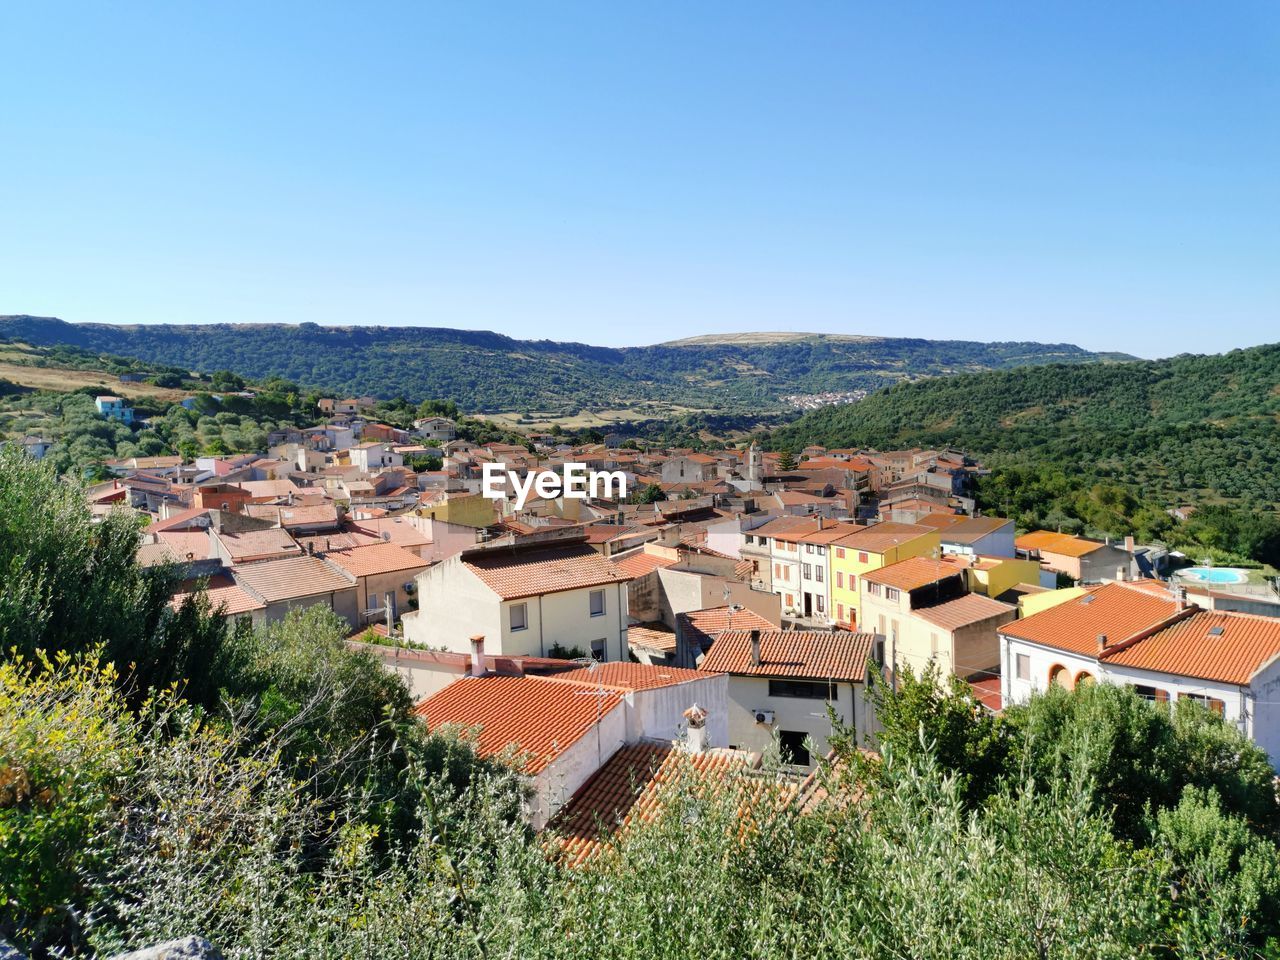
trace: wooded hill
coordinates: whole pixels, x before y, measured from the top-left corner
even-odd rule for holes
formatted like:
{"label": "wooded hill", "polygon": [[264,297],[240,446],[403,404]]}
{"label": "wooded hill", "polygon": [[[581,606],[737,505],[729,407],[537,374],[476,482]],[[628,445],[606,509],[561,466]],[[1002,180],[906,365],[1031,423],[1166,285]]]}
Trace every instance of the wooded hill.
{"label": "wooded hill", "polygon": [[671,415],[689,409],[725,411],[781,407],[784,395],[876,389],[903,379],[1050,362],[1085,362],[1122,356],[1095,354],[1070,344],[1004,343],[797,334],[709,337],[675,343],[617,349],[545,340],[519,340],[489,332],[419,327],[323,327],[313,324],[135,325],[72,324],[53,318],[0,316],[0,337],[45,346],[64,344],[207,372],[228,369],[250,378],[281,377],[307,387],[382,398],[449,399],[472,411],[566,411],[660,405],[649,413]]}
{"label": "wooded hill", "polygon": [[[1140,511],[1183,504],[1234,503],[1266,516],[1280,501],[1280,343],[1207,356],[1185,355],[1169,359],[1121,364],[1053,365],[973,374],[899,385],[875,394],[857,405],[820,409],[773,433],[772,444],[799,450],[806,445],[899,447],[951,445],[980,456],[998,472],[982,486],[989,507],[1017,518],[1066,526],[1081,520],[1100,532],[1122,533]],[[1096,519],[1053,500],[1093,486],[1101,500]]]}

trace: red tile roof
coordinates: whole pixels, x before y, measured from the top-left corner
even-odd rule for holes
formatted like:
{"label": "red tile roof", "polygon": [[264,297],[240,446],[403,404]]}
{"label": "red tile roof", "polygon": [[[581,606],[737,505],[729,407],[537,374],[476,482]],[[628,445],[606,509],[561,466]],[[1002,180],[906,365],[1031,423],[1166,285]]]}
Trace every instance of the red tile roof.
{"label": "red tile roof", "polygon": [[[207,582],[207,594],[213,611],[222,609],[225,616],[233,616],[257,610],[265,609],[265,603],[238,586],[228,575],[220,574],[209,578]],[[187,590],[174,593],[169,605],[176,610],[193,591]]]}
{"label": "red tile roof", "polygon": [[587,667],[559,674],[556,679],[566,680],[632,691],[658,688],[707,679],[711,674],[705,671],[618,661],[599,664],[594,668]]}
{"label": "red tile roof", "polygon": [[721,606],[678,614],[677,622],[684,633],[706,645],[711,643],[723,632],[728,629],[746,630],[757,629],[764,631],[775,631],[779,627],[751,610],[741,609],[731,613],[728,606]]}
{"label": "red tile roof", "polygon": [[340,567],[352,576],[361,577],[398,572],[410,573],[425,569],[429,566],[428,562],[409,551],[392,543],[377,543],[350,549],[329,551],[325,556],[328,561]]}
{"label": "red tile roof", "polygon": [[913,610],[914,615],[946,630],[953,631],[974,623],[1006,615],[1011,621],[1018,611],[1016,607],[976,593],[969,593],[948,601]]}
{"label": "red tile roof", "polygon": [[1093,589],[1081,596],[1001,627],[1002,635],[1094,657],[1098,652],[1098,635],[1106,635],[1108,645],[1118,644],[1159,627],[1179,615],[1178,604],[1167,591],[1155,592],[1135,584],[1113,583]]}
{"label": "red tile roof", "polygon": [[675,565],[679,561],[669,558],[644,552],[643,549],[613,560],[613,564],[619,573],[630,579],[642,577],[657,569]]}
{"label": "red tile roof", "polygon": [[1103,655],[1105,663],[1239,685],[1247,685],[1258,670],[1280,655],[1280,620],[1241,613],[1204,610],[1181,620],[1134,644]]}
{"label": "red tile roof", "polygon": [[622,747],[581,787],[548,825],[548,833],[558,847],[562,864],[580,868],[601,854],[615,835],[632,824],[652,821],[662,809],[665,794],[688,776],[707,781],[721,780],[758,764],[758,759],[738,752],[715,750],[696,755],[684,753],[668,745],[640,743]]}
{"label": "red tile roof", "polygon": [[760,635],[761,661],[759,665],[752,664],[750,631],[734,630],[720,635],[699,665],[699,670],[729,673],[734,675],[859,682],[865,680],[865,668],[874,640],[874,634],[818,631],[762,631]]}
{"label": "red tile roof", "polygon": [[929,534],[937,535],[937,531],[925,526],[885,521],[855,532],[835,542],[838,546],[866,552],[883,553],[901,544]]}
{"label": "red tile roof", "polygon": [[968,564],[952,557],[943,557],[936,559],[929,557],[917,557],[894,563],[864,574],[863,581],[910,591],[952,576],[962,575]]}
{"label": "red tile roof", "polygon": [[552,548],[515,551],[497,548],[468,555],[463,561],[464,565],[501,598],[509,600],[617,583],[624,583],[631,579],[589,546],[579,544]]}
{"label": "red tile roof", "polygon": [[530,774],[538,773],[594,726],[598,718],[617,707],[623,696],[621,692],[609,689],[597,694],[592,685],[558,682],[552,678],[498,676],[491,675],[480,677],[462,677],[423,701],[414,709],[433,731],[443,726],[479,727],[478,748],[482,756],[493,756],[515,745],[524,756],[523,769]]}
{"label": "red tile roof", "polygon": [[1015,538],[1015,544],[1018,549],[1026,551],[1038,551],[1076,558],[1084,556],[1105,546],[1104,543],[1088,540],[1070,535],[1049,531],[1034,531]]}
{"label": "red tile roof", "polygon": [[268,560],[237,566],[234,571],[237,583],[269,602],[303,598],[351,589],[355,590],[353,582],[319,558],[311,556],[300,556],[274,560]]}
{"label": "red tile roof", "polygon": [[661,622],[655,623],[632,624],[627,627],[628,646],[667,653],[675,652],[677,646],[676,635],[672,629]]}

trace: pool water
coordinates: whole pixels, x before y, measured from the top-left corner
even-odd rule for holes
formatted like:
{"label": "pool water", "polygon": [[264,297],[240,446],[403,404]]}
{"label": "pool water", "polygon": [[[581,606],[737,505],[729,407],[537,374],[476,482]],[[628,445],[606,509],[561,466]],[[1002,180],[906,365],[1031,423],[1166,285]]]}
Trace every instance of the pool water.
{"label": "pool water", "polygon": [[1247,575],[1241,571],[1229,568],[1190,567],[1177,572],[1180,578],[1204,583],[1223,584],[1242,583],[1247,581]]}

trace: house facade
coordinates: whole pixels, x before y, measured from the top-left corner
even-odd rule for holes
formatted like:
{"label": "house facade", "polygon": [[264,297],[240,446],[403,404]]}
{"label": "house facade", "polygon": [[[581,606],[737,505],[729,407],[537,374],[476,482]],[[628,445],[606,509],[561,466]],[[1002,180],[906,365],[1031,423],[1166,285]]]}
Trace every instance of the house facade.
{"label": "house facade", "polygon": [[478,548],[462,552],[424,571],[417,579],[418,610],[403,617],[406,639],[421,646],[467,651],[471,635],[484,634],[494,655],[551,657],[556,650],[578,651],[603,663],[626,659],[627,585],[629,578],[583,541],[552,544],[536,543],[525,545]]}

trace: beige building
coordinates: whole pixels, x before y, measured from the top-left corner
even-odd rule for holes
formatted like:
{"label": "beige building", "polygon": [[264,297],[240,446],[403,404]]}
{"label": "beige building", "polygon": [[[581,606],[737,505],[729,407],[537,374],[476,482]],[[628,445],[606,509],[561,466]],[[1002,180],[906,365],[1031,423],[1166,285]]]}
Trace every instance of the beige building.
{"label": "beige building", "polygon": [[931,660],[937,663],[942,677],[952,674],[965,678],[999,672],[1000,650],[997,629],[1017,616],[1017,607],[969,591],[966,583],[967,563],[919,556],[881,568],[861,577],[863,625],[886,637],[885,660],[894,670],[909,669],[918,676]]}

